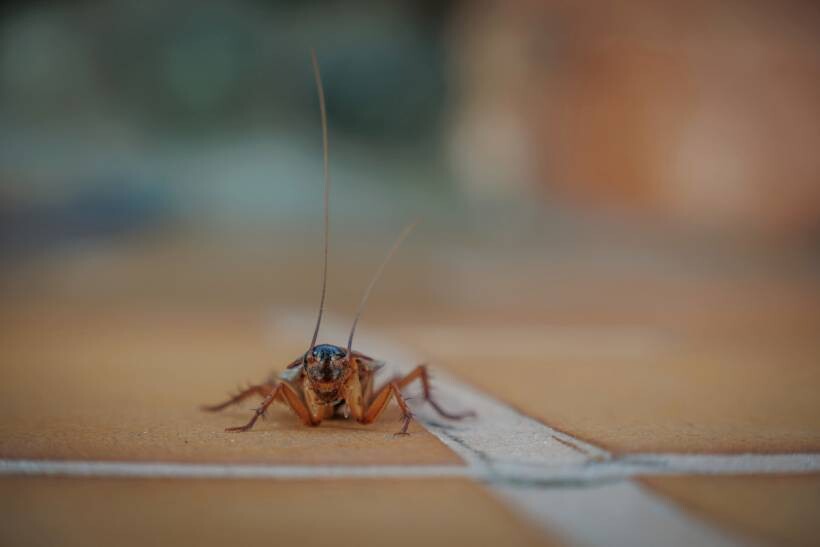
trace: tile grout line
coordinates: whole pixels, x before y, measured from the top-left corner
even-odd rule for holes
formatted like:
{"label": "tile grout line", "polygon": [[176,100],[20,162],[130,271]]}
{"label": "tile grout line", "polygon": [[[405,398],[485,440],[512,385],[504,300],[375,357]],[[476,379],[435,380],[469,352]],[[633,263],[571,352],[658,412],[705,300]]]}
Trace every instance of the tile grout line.
{"label": "tile grout line", "polygon": [[363,478],[466,477],[487,481],[532,486],[595,483],[652,475],[697,475],[780,474],[820,472],[820,454],[790,454],[719,456],[690,456],[670,454],[643,454],[616,459],[608,462],[593,462],[583,465],[530,466],[514,462],[491,462],[477,465],[470,461],[467,466],[449,465],[375,465],[371,466],[220,464],[74,460],[0,459],[0,475],[55,476],[170,477],[254,478]]}
{"label": "tile grout line", "polygon": [[282,479],[363,478],[440,478],[474,477],[474,472],[465,466],[431,465],[392,466],[388,465],[363,466],[303,465],[220,464],[110,461],[7,459],[0,459],[0,475],[98,477],[171,478],[194,478],[257,479],[261,478]]}

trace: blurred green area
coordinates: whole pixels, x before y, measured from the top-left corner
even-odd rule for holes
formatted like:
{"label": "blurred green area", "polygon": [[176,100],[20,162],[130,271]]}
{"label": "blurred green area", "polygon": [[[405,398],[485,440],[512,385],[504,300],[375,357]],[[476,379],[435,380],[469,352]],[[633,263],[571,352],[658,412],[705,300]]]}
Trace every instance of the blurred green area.
{"label": "blurred green area", "polygon": [[331,134],[334,222],[366,228],[419,214],[444,216],[453,193],[442,151],[442,113],[446,97],[442,27],[447,3],[380,3],[210,2],[91,2],[72,4],[33,2],[5,8],[0,26],[0,157],[2,249],[17,251],[65,243],[73,239],[183,226],[244,234],[286,226],[288,231],[307,230],[321,219],[322,165],[318,103],[309,60],[310,47],[317,50],[323,72]]}

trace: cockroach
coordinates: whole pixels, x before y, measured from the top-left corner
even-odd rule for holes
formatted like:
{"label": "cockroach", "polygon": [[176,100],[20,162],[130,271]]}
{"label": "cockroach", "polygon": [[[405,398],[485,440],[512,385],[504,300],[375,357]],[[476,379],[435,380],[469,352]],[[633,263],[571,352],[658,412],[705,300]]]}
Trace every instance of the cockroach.
{"label": "cockroach", "polygon": [[390,259],[414,227],[415,222],[405,227],[388,252],[367,286],[353,320],[346,347],[329,344],[316,344],[324,310],[327,281],[329,237],[329,202],[330,186],[327,118],[324,92],[315,51],[310,52],[320,108],[322,132],[324,176],[324,253],[321,295],[317,320],[308,350],[288,365],[282,373],[262,383],[250,386],[221,404],[202,407],[208,411],[219,411],[253,396],[261,396],[263,400],[246,424],[225,429],[231,432],[249,431],[273,402],[278,400],[288,406],[306,426],[318,426],[323,420],[338,416],[350,417],[365,425],[375,421],[393,398],[402,412],[402,427],[395,435],[407,435],[408,427],[414,417],[401,390],[415,381],[420,381],[424,400],[445,418],[457,420],[474,415],[472,411],[458,414],[445,411],[432,396],[429,374],[426,365],[420,365],[403,377],[394,377],[378,389],[374,389],[374,377],[384,363],[352,349],[356,327],[372,290]]}

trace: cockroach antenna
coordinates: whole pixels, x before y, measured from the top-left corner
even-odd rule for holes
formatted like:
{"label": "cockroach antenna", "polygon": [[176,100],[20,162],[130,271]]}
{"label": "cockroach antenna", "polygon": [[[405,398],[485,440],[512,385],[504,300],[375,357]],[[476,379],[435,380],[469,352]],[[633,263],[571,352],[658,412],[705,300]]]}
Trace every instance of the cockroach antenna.
{"label": "cockroach antenna", "polygon": [[385,256],[365,290],[351,327],[346,349],[332,344],[316,344],[324,309],[327,284],[329,237],[329,199],[330,189],[327,118],[324,93],[316,53],[310,50],[321,115],[324,168],[324,245],[321,296],[317,320],[308,352],[292,361],[282,373],[261,383],[249,386],[222,403],[204,406],[206,411],[220,411],[253,396],[262,397],[262,402],[245,425],[229,427],[225,431],[240,432],[249,431],[275,400],[286,404],[306,426],[317,426],[324,420],[339,416],[350,417],[363,424],[373,423],[393,399],[402,412],[402,426],[396,435],[407,435],[413,415],[402,392],[411,383],[420,381],[424,399],[443,417],[456,420],[475,415],[471,412],[451,413],[443,409],[433,397],[426,365],[419,365],[403,377],[395,378],[377,389],[373,379],[384,363],[358,352],[352,352],[352,344],[357,325],[371,292],[392,257],[418,222],[413,222],[404,228]]}
{"label": "cockroach antenna", "polygon": [[322,131],[324,182],[324,241],[323,264],[321,297],[316,325],[308,351],[306,356],[310,354],[315,346],[322,319],[326,294],[328,263],[329,235],[329,196],[331,183],[329,173],[328,131],[325,98],[320,71],[315,50],[311,48],[311,58],[317,92],[319,100]]}
{"label": "cockroach antenna", "polygon": [[370,294],[376,283],[382,274],[387,264],[403,242],[415,227],[419,221],[415,220],[405,227],[395,241],[385,256],[368,285],[364,293],[356,312],[347,343],[347,356],[351,355],[352,343],[356,328]]}
{"label": "cockroach antenna", "polygon": [[[329,236],[329,197],[331,183],[329,173],[329,154],[327,118],[324,93],[319,66],[315,50],[311,48],[311,59],[320,107],[322,131],[324,178],[324,241],[322,287],[317,321],[308,351],[306,355],[310,354],[315,346],[317,340],[323,314],[326,293],[328,262]],[[398,249],[403,241],[418,224],[417,220],[405,227],[388,252],[367,287],[357,310],[348,340],[347,355],[350,355],[352,342],[357,324],[372,290],[389,261]]]}

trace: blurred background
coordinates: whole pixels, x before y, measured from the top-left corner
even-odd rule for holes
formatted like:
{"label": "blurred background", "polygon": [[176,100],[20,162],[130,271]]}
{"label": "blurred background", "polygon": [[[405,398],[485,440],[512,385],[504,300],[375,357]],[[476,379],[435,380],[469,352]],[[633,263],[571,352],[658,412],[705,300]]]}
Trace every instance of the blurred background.
{"label": "blurred background", "polygon": [[312,308],[318,299],[321,258],[322,181],[321,128],[308,50],[316,48],[327,94],[333,186],[329,308],[349,316],[383,252],[406,222],[419,216],[423,222],[378,287],[365,322],[483,322],[633,324],[725,332],[777,329],[811,335],[819,324],[817,280],[820,233],[820,9],[815,2],[603,2],[525,1],[441,2],[123,1],[9,2],[0,13],[0,280],[7,322],[27,313],[47,317],[58,307],[69,314],[103,310],[122,315],[237,311],[262,316],[274,308]]}

